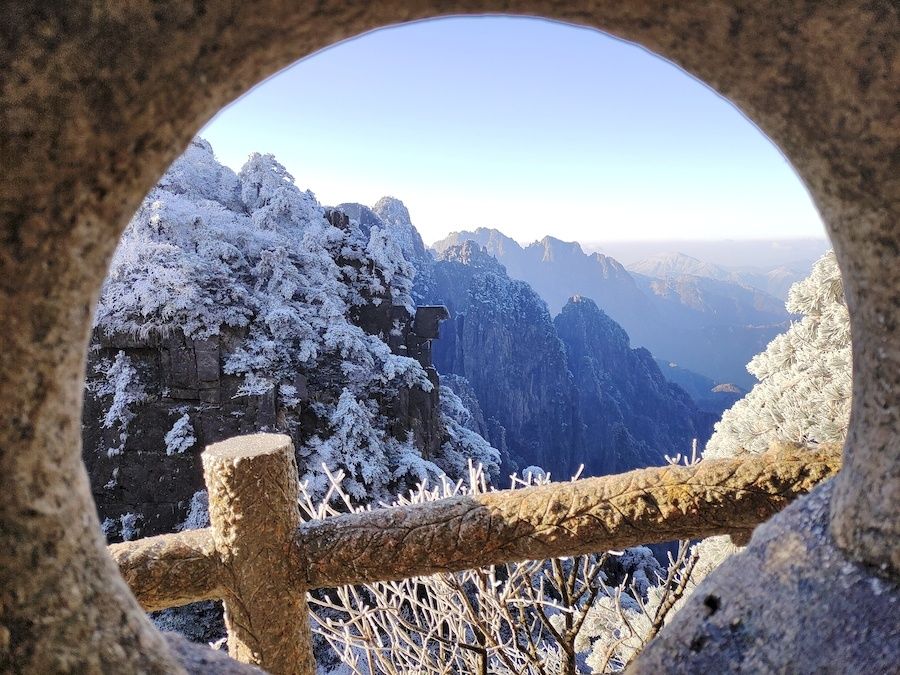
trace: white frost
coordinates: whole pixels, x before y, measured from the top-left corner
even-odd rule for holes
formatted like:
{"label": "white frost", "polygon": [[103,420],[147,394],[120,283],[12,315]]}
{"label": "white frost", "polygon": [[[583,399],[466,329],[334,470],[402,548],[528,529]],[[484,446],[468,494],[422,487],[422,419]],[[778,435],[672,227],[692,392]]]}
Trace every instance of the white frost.
{"label": "white frost", "polygon": [[171,429],[165,436],[166,452],[169,456],[183,453],[192,447],[197,441],[189,415],[185,413],[176,421]]}

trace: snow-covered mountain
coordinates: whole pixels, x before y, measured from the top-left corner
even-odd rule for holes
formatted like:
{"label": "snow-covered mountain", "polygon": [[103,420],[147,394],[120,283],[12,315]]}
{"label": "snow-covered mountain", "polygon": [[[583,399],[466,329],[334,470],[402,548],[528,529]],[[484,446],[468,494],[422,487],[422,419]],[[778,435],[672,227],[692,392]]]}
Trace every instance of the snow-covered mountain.
{"label": "snow-covered mountain", "polygon": [[700,260],[682,253],[673,253],[654,256],[628,265],[627,270],[646,276],[661,279],[674,278],[684,275],[688,275],[721,280],[732,280],[729,272],[724,268]]}
{"label": "snow-covered mountain", "polygon": [[682,276],[690,276],[729,282],[753,290],[763,292],[782,302],[786,301],[789,288],[795,283],[806,277],[812,265],[812,260],[791,261],[770,266],[753,266],[727,267],[710,263],[680,252],[659,254],[628,264],[627,269],[634,273],[657,279],[676,279]]}
{"label": "snow-covered mountain", "polygon": [[[610,241],[596,242],[582,242],[586,251],[597,251],[612,256],[628,267],[643,260],[681,254],[730,271],[747,272],[753,274],[763,274],[779,268],[785,268],[805,274],[809,271],[816,260],[832,247],[823,232],[823,236],[802,238],[735,240],[731,239],[691,240]],[[763,286],[755,286],[785,300],[788,293],[777,293]]]}
{"label": "snow-covered mountain", "polygon": [[84,450],[98,507],[110,537],[144,536],[169,530],[185,519],[194,493],[202,487],[198,455],[206,444],[240,433],[274,429],[293,436],[301,476],[314,496],[323,494],[328,484],[321,465],[346,474],[342,487],[360,501],[388,499],[425,478],[465,475],[470,457],[496,474],[500,454],[465,426],[462,404],[450,388],[441,388],[429,354],[439,312],[415,309],[410,295],[414,269],[404,256],[401,211],[394,205],[389,228],[379,217],[364,229],[340,211],[327,211],[269,155],[252,155],[238,175],[216,162],[208,142],[195,140],[146,198],[123,235],[98,304],[85,393]]}
{"label": "snow-covered mountain", "polygon": [[553,315],[557,314],[573,295],[584,295],[596,300],[610,316],[621,323],[626,324],[650,309],[649,304],[626,269],[612,258],[598,253],[586,255],[577,242],[565,242],[549,236],[523,247],[496,229],[480,228],[474,231],[455,232],[431,247],[439,255],[450,246],[457,246],[468,240],[475,241],[503,264],[512,278],[526,281],[541,295]]}
{"label": "snow-covered mountain", "polygon": [[[681,388],[666,381],[649,352],[634,348],[612,311],[633,321],[665,315],[665,304],[613,259],[549,237],[524,248],[494,230],[478,232],[494,255],[472,241],[445,247],[437,260],[426,248],[402,201],[388,196],[371,207],[350,203],[326,210],[269,155],[253,155],[237,175],[217,162],[209,145],[198,139],[150,192],[122,238],[98,305],[85,402],[85,454],[98,504],[111,537],[141,536],[168,530],[185,519],[195,493],[202,487],[196,457],[204,445],[227,436],[261,430],[281,430],[293,436],[302,477],[314,494],[324,493],[327,481],[321,467],[345,472],[344,488],[359,501],[387,498],[421,479],[462,474],[469,459],[483,463],[491,474],[537,464],[565,479],[583,463],[588,473],[616,472],[663,461],[663,455],[687,450],[693,438],[704,441],[714,421]],[[736,311],[701,283],[690,299],[679,291],[671,301],[700,315]],[[539,269],[534,288],[510,274],[495,256],[506,258],[519,275]],[[596,297],[564,298],[570,287],[594,289]],[[540,294],[552,295],[561,310],[555,321]],[[436,338],[442,310],[433,305],[446,305],[451,313]],[[432,362],[449,378],[442,384]]]}

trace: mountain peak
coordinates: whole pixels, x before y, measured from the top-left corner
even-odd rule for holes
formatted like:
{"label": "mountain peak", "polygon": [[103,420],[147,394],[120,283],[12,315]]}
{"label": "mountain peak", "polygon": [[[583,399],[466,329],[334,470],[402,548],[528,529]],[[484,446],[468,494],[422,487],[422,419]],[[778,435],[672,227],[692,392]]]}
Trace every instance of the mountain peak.
{"label": "mountain peak", "polygon": [[728,270],[680,252],[669,252],[649,257],[629,265],[628,269],[633,272],[660,279],[667,279],[684,275],[704,277],[720,280],[727,280],[729,276]]}
{"label": "mountain peak", "polygon": [[543,249],[543,258],[546,260],[555,260],[563,256],[570,257],[574,256],[580,258],[585,256],[583,250],[578,242],[567,242],[548,235],[528,247],[528,248],[539,247]]}
{"label": "mountain peak", "polygon": [[579,294],[577,294],[570,297],[565,307],[573,306],[574,307],[581,306],[588,310],[600,310],[592,299]]}
{"label": "mountain peak", "polygon": [[431,247],[434,252],[439,255],[451,247],[460,245],[466,241],[473,241],[484,248],[499,260],[510,254],[520,253],[522,249],[516,241],[494,228],[479,227],[473,231],[469,230],[454,231],[443,239],[434,243]]}
{"label": "mountain peak", "polygon": [[580,294],[577,294],[570,297],[561,310],[560,314],[580,315],[584,317],[590,317],[592,321],[610,326],[614,326],[616,331],[620,332],[625,341],[630,340],[622,327],[617,323],[591,298]]}
{"label": "mountain peak", "polygon": [[399,245],[405,257],[410,261],[424,259],[428,255],[423,241],[418,231],[412,223],[409,212],[401,200],[391,196],[384,196],[372,207],[371,212],[378,216],[384,224],[385,228],[390,230],[392,236]]}
{"label": "mountain peak", "polygon": [[401,200],[391,196],[384,196],[371,209],[384,220],[388,225],[399,226],[411,226],[412,224],[409,211]]}
{"label": "mountain peak", "polygon": [[440,252],[438,259],[443,261],[454,262],[473,267],[506,273],[504,267],[483,247],[476,241],[469,239],[459,244],[451,246]]}
{"label": "mountain peak", "polygon": [[365,232],[367,237],[372,227],[378,227],[383,228],[385,225],[382,219],[370,208],[360,203],[340,203],[336,208],[344,213],[350,218],[357,221],[361,229]]}

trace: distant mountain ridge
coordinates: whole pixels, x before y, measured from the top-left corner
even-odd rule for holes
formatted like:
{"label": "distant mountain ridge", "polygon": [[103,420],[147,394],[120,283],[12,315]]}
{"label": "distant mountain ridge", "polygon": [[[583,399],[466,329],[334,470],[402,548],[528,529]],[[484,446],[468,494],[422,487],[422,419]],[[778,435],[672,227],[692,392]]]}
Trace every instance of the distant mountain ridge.
{"label": "distant mountain ridge", "polygon": [[659,463],[661,448],[666,455],[686,451],[692,438],[702,441],[715,416],[700,413],[691,397],[680,387],[666,379],[650,353],[644,348],[631,348],[627,333],[603,312],[591,299],[576,296],[571,299],[554,319],[554,325],[565,346],[569,368],[573,374],[585,431],[585,467],[596,473],[611,473]]}
{"label": "distant mountain ridge", "polygon": [[472,239],[504,265],[511,277],[526,281],[541,295],[553,315],[558,313],[572,296],[581,295],[591,298],[622,326],[635,325],[640,315],[654,310],[627,270],[617,260],[599,253],[585,254],[577,242],[567,242],[548,236],[525,247],[495,229],[480,228],[472,232],[457,232],[434,244],[431,249],[439,255],[446,249]]}
{"label": "distant mountain ridge", "polygon": [[655,255],[626,265],[629,271],[653,278],[662,279],[676,278],[685,275],[695,276],[737,284],[746,288],[763,292],[783,302],[787,299],[787,294],[790,286],[807,275],[811,266],[810,261],[797,261],[771,267],[749,268],[751,267],[730,268],[710,263],[680,252],[674,252]]}
{"label": "distant mountain ridge", "polygon": [[485,416],[498,420],[506,432],[503,440],[488,432],[487,438],[496,447],[504,446],[519,469],[535,463],[564,479],[583,464],[588,475],[612,473],[663,462],[663,455],[689,448],[692,438],[706,438],[716,416],[701,412],[686,392],[665,379],[648,351],[631,348],[627,332],[587,298],[571,299],[554,321],[540,295],[525,282],[514,280],[500,262],[474,241],[466,240],[461,245],[446,247],[431,266],[428,302],[446,304],[452,318],[441,327],[441,338],[434,343],[433,358],[438,371],[464,377],[476,395]]}
{"label": "distant mountain ridge", "polygon": [[[616,258],[627,267],[646,259],[680,253],[728,270],[758,275],[765,275],[780,268],[804,275],[824,253],[832,247],[824,234],[818,237],[748,240],[721,239],[707,240],[686,240],[682,239],[639,241],[582,241],[582,247],[588,252],[598,251]],[[786,293],[776,293],[762,286],[757,286],[763,290],[767,290],[781,299],[786,299]]]}
{"label": "distant mountain ridge", "polygon": [[433,359],[439,372],[453,374],[465,378],[477,397],[484,415],[498,420],[505,430],[505,441],[514,463],[521,469],[529,465],[539,465],[560,477],[573,473],[582,459],[578,450],[583,446],[583,430],[572,377],[567,367],[565,348],[557,336],[545,304],[526,283],[511,279],[502,265],[472,241],[446,249],[441,257],[432,263],[432,285],[427,291],[426,301],[447,306],[451,318],[442,325],[440,338],[433,343]]}
{"label": "distant mountain ridge", "polygon": [[496,229],[480,228],[473,231],[455,232],[431,247],[437,253],[468,240],[475,241],[505,265],[511,277],[526,281],[544,298],[553,314],[558,313],[571,296],[580,295],[593,299],[601,309],[625,328],[633,343],[647,348],[656,356],[707,376],[717,383],[734,383],[745,389],[753,386],[754,380],[745,369],[746,363],[774,337],[787,328],[790,317],[780,300],[741,280],[732,272],[683,254],[649,259],[629,270],[612,257],[598,253],[585,253],[579,244],[548,237],[523,247]]}
{"label": "distant mountain ridge", "polygon": [[718,415],[731,407],[737,401],[745,395],[746,391],[732,384],[717,384],[709,378],[681,367],[675,363],[656,359],[657,364],[665,377],[670,381],[678,385],[688,393],[700,409]]}
{"label": "distant mountain ridge", "polygon": [[702,261],[694,257],[681,253],[675,253],[658,255],[627,265],[629,271],[638,273],[646,276],[663,279],[683,275],[690,275],[722,280],[730,280],[730,273],[723,267]]}

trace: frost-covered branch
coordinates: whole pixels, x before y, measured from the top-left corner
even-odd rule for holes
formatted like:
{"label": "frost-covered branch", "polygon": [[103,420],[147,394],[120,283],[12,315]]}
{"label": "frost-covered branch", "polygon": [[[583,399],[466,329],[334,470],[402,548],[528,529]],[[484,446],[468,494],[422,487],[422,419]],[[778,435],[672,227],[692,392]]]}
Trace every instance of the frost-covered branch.
{"label": "frost-covered branch", "polygon": [[852,364],[849,315],[844,298],[841,276],[834,253],[830,252],[816,262],[809,277],[797,283],[791,288],[787,305],[788,310],[802,316],[786,332],[778,336],[748,364],[747,369],[760,380],[747,395],[724,413],[706,447],[704,457],[721,457],[762,453],[775,443],[791,443],[806,446],[844,441],[849,423],[852,382]]}

